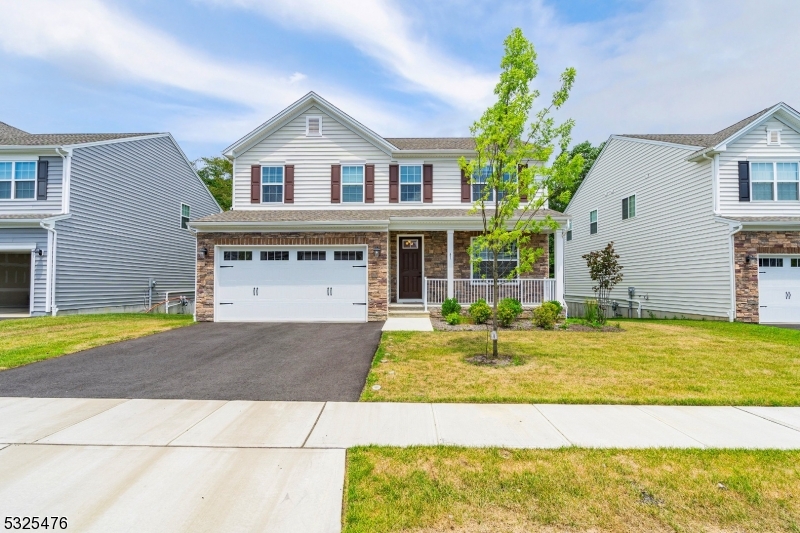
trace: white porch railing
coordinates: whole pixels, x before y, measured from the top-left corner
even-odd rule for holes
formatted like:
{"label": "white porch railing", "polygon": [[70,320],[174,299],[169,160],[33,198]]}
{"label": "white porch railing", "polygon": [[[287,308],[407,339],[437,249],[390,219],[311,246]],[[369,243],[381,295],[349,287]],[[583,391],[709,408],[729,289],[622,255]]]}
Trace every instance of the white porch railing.
{"label": "white porch railing", "polygon": [[[526,279],[502,280],[498,281],[499,298],[515,298],[525,306],[538,305],[546,301],[556,299],[556,279]],[[469,305],[480,299],[484,299],[491,304],[493,297],[493,284],[492,280],[453,279],[453,295],[461,305]],[[440,305],[448,296],[447,291],[448,279],[423,278],[424,287],[423,300],[425,305]]]}

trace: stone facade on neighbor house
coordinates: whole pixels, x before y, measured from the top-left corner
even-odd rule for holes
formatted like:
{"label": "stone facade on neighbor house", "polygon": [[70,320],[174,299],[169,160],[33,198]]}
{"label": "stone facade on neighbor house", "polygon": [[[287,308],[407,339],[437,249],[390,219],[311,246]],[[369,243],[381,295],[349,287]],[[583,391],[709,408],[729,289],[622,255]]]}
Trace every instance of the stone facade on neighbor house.
{"label": "stone facade on neighbor house", "polygon": [[[255,232],[253,233],[198,233],[196,317],[197,321],[206,322],[214,321],[214,247],[218,245],[251,246],[306,246],[347,245],[367,245],[368,271],[368,321],[384,321],[388,315],[388,296],[387,285],[388,279],[387,232],[354,232],[350,233],[332,232],[285,232],[267,233]],[[378,246],[381,251],[377,258],[372,252]],[[203,248],[207,250],[204,258],[201,252]]]}
{"label": "stone facade on neighbor house", "polygon": [[759,323],[759,301],[758,260],[745,261],[747,256],[757,257],[758,254],[800,254],[800,231],[743,231],[734,235],[734,255],[736,298],[736,317],[738,321]]}
{"label": "stone facade on neighbor house", "polygon": [[[389,231],[389,237],[391,254],[390,267],[390,302],[397,302],[398,275],[397,268],[397,249],[399,237],[423,236],[424,265],[424,276],[429,279],[447,279],[447,231],[406,232],[400,231]],[[454,274],[454,279],[470,279],[472,270],[468,249],[472,238],[481,233],[477,231],[454,231],[453,246],[454,256],[453,260]],[[549,278],[549,261],[548,234],[537,234],[532,236],[527,246],[531,248],[542,248],[543,253],[535,263],[532,270],[521,275],[520,278]]]}

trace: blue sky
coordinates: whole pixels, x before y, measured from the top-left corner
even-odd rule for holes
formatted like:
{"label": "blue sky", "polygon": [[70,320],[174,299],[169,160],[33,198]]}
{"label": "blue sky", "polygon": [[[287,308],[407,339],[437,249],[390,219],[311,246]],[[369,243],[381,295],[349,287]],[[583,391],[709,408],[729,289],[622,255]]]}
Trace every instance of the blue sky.
{"label": "blue sky", "polygon": [[537,48],[541,70],[535,84],[545,96],[555,89],[558,75],[567,65],[578,68],[577,85],[561,116],[576,119],[575,140],[603,141],[610,133],[713,132],[780,100],[800,108],[800,36],[795,22],[800,15],[800,3],[793,0],[613,0],[609,1],[483,0],[353,0],[346,2],[309,0],[0,0],[0,120],[30,132],[171,131],[191,159],[218,152],[312,89],[383,136],[468,135],[468,126],[490,102],[505,35],[518,25]]}

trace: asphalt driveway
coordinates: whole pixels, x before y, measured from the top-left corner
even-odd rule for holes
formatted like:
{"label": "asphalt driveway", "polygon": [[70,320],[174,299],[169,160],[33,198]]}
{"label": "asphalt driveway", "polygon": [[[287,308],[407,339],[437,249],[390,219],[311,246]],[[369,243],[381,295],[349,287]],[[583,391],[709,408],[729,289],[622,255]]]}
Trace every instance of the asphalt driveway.
{"label": "asphalt driveway", "polygon": [[104,346],[0,372],[0,396],[96,398],[208,399],[229,400],[346,401],[357,401],[381,336],[381,322],[355,324],[241,323],[202,323],[145,337]]}

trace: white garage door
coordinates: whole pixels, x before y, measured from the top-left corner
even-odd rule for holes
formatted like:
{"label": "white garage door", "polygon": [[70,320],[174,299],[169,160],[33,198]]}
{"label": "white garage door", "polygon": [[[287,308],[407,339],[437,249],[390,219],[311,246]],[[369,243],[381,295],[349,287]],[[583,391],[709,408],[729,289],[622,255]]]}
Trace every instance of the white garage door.
{"label": "white garage door", "polygon": [[365,322],[367,318],[367,251],[364,246],[342,247],[218,247],[216,251],[215,321],[304,321]]}
{"label": "white garage door", "polygon": [[800,257],[796,256],[759,256],[759,315],[761,323],[800,323]]}

